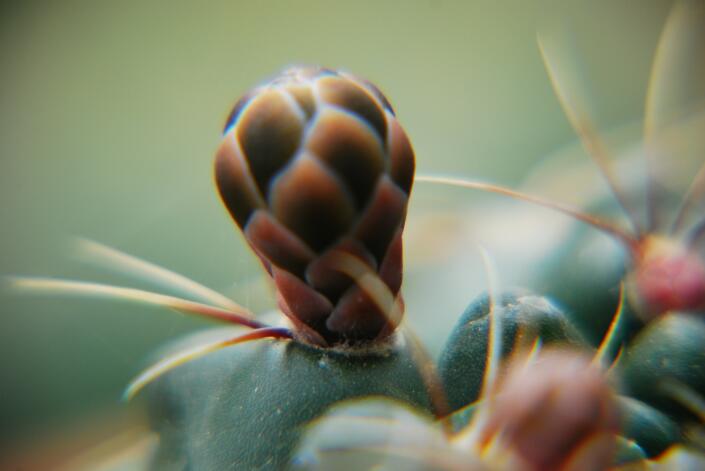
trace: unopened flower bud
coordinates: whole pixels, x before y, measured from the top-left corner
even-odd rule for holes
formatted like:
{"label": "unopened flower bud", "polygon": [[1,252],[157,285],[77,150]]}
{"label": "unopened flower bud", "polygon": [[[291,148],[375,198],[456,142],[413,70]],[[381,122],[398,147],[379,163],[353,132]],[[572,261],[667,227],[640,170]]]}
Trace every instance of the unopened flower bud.
{"label": "unopened flower bud", "polygon": [[279,306],[292,321],[300,337],[320,345],[362,342],[384,338],[393,332],[399,320],[390,320],[354,281],[336,267],[336,254],[342,252],[355,256],[381,278],[394,296],[398,298],[402,279],[402,250],[401,235],[414,173],[414,153],[388,102],[378,89],[367,82],[349,75],[318,67],[301,67],[288,70],[278,77],[246,94],[235,106],[226,124],[222,143],[216,155],[215,176],[221,198],[273,279],[278,293]]}
{"label": "unopened flower bud", "polygon": [[601,470],[609,468],[612,462],[619,422],[617,407],[612,392],[599,368],[591,364],[590,358],[567,349],[546,349],[532,360],[516,359],[509,365],[505,375],[488,399],[488,418],[482,429],[482,443],[488,443],[492,440],[500,440],[525,463],[526,468],[533,471],[568,470]]}

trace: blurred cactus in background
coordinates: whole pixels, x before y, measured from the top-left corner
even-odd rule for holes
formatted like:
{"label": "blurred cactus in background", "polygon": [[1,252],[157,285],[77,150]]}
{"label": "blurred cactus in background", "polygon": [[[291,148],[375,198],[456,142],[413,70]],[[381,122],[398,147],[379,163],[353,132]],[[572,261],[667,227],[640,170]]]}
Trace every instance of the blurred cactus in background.
{"label": "blurred cactus in background", "polygon": [[[414,151],[387,98],[374,84],[350,74],[321,67],[293,67],[246,93],[231,109],[215,159],[215,183],[223,203],[261,263],[275,293],[278,310],[258,315],[223,295],[165,269],[87,240],[82,247],[111,268],[145,277],[185,293],[177,296],[113,285],[44,278],[14,278],[15,288],[127,299],[233,324],[193,335],[162,350],[157,361],[130,384],[125,396],[145,406],[150,429],[116,455],[100,456],[88,465],[108,469],[200,470],[505,470],[534,471],[705,469],[705,153],[679,156],[679,151],[705,136],[705,3],[685,0],[674,5],[657,48],[645,109],[644,136],[636,165],[646,169],[639,189],[622,182],[609,146],[594,125],[587,96],[571,63],[576,53],[565,48],[560,36],[540,34],[539,46],[555,94],[615,201],[593,198],[580,208],[525,192],[454,176],[415,175]],[[404,318],[402,240],[413,182],[470,188],[495,193],[564,213],[576,224],[559,243],[552,245],[524,288],[503,289],[490,253],[479,247],[486,265],[488,290],[461,312],[435,359]],[[587,250],[595,233],[609,236],[615,245],[595,254],[599,274],[577,264],[575,254]],[[672,189],[662,169],[673,161],[695,168],[685,190]],[[448,313],[426,312],[427,317],[442,317]],[[611,222],[621,210],[623,221]]]}

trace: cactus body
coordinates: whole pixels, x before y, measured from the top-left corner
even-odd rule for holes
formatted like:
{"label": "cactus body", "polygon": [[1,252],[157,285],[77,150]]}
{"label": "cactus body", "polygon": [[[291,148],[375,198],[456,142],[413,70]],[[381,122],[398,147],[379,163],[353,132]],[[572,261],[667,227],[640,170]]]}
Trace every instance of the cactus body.
{"label": "cactus body", "polygon": [[277,470],[286,468],[304,425],[316,418],[335,402],[352,398],[376,395],[391,397],[428,411],[430,406],[425,386],[406,346],[399,343],[368,353],[344,353],[310,347],[295,341],[263,341],[227,348],[189,363],[167,374],[148,387],[153,428],[160,434],[160,448],[153,465],[153,469],[244,470]]}
{"label": "cactus body", "polygon": [[678,425],[669,417],[658,410],[638,400],[623,396],[619,398],[620,414],[622,421],[622,432],[624,436],[634,441],[643,449],[647,456],[657,456],[673,445],[681,441],[681,434]]}
{"label": "cactus body", "polygon": [[705,350],[703,340],[705,336],[705,321],[696,315],[690,315],[673,313],[651,322],[634,340],[626,349],[618,370],[625,393],[637,398],[665,412],[687,418],[693,413],[676,398],[677,391],[681,385],[700,396],[705,398]]}
{"label": "cactus body", "polygon": [[516,355],[501,378],[473,408],[480,419],[451,430],[432,420],[421,411],[392,400],[371,399],[351,401],[335,406],[321,419],[309,425],[297,452],[295,469],[320,470],[378,469],[383,470],[405,469],[446,471],[469,470],[520,471],[581,469],[600,470],[645,459],[645,454],[637,444],[616,434],[618,425],[617,405],[612,389],[598,367],[591,364],[590,356],[574,349],[550,347],[530,358]]}
{"label": "cactus body", "polygon": [[[490,309],[488,296],[484,295],[474,301],[465,311],[449,338],[439,361],[439,373],[447,394],[450,407],[453,411],[474,402],[479,396],[485,371],[488,347],[490,321],[488,315]],[[520,330],[526,335],[539,337],[543,343],[564,343],[576,346],[585,346],[582,336],[561,311],[554,306],[545,298],[525,292],[504,293],[500,298],[501,309],[497,311],[500,316],[502,347],[503,356],[509,355],[514,347],[517,334]]]}

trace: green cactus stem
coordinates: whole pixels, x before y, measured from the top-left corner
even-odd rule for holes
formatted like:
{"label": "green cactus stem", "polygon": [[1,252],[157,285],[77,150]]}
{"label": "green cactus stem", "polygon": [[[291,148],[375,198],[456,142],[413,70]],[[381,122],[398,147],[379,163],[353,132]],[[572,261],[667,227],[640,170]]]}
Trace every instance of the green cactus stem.
{"label": "green cactus stem", "polygon": [[621,396],[618,400],[622,422],[622,431],[623,435],[637,443],[649,457],[657,456],[670,447],[682,441],[680,430],[677,424],[669,417],[658,410],[642,402],[632,398]]}
{"label": "green cactus stem", "polygon": [[188,363],[164,375],[146,387],[153,428],[161,437],[158,454],[153,465],[154,469],[241,470],[283,470],[290,459],[304,426],[338,401],[352,398],[379,395],[396,399],[430,413],[432,409],[428,391],[409,346],[401,336],[395,335],[384,344],[371,351],[336,351],[311,347],[296,341],[260,341],[226,348]]}
{"label": "green cactus stem", "polygon": [[[461,317],[448,340],[439,360],[439,374],[445,389],[451,410],[456,410],[466,406],[479,398],[482,389],[488,355],[488,347],[490,323],[490,296],[485,294],[471,303]],[[586,346],[582,336],[562,312],[547,299],[527,292],[517,291],[504,293],[499,297],[497,313],[500,320],[501,332],[502,358],[511,353],[520,332],[531,338],[539,338],[542,344],[563,343],[579,347]]]}
{"label": "green cactus stem", "polygon": [[674,414],[682,419],[697,420],[697,414],[685,404],[678,395],[678,391],[691,391],[700,397],[705,397],[705,321],[699,316],[673,313],[650,323],[633,341],[626,349],[618,366],[618,374],[621,379],[625,393],[670,414]]}

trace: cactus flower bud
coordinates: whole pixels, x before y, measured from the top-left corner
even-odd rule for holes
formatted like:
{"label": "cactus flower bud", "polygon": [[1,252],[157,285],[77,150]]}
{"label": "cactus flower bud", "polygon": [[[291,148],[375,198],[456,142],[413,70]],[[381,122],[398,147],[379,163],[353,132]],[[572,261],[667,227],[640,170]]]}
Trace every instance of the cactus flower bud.
{"label": "cactus flower bud", "polygon": [[489,399],[489,415],[482,432],[482,440],[486,443],[493,439],[503,440],[525,463],[525,470],[600,470],[609,468],[612,462],[619,422],[615,398],[601,371],[590,363],[590,358],[570,350],[557,348],[543,350],[537,358],[528,362],[515,360],[510,364],[503,379]]}
{"label": "cactus flower bud", "polygon": [[381,278],[399,303],[402,277],[402,248],[401,235],[414,173],[414,154],[408,138],[399,124],[389,103],[377,88],[367,82],[343,73],[316,67],[296,67],[246,94],[235,106],[226,124],[223,138],[215,159],[215,178],[222,200],[274,281],[280,308],[291,320],[299,337],[307,342],[323,346],[365,342],[385,338],[397,327],[354,281],[336,268],[336,253],[343,252],[357,257]]}
{"label": "cactus flower bud", "polygon": [[634,255],[636,261],[635,268],[627,279],[629,298],[644,321],[651,321],[657,316],[671,311],[698,312],[705,310],[705,262],[697,251],[675,240],[652,235],[645,238]]}

